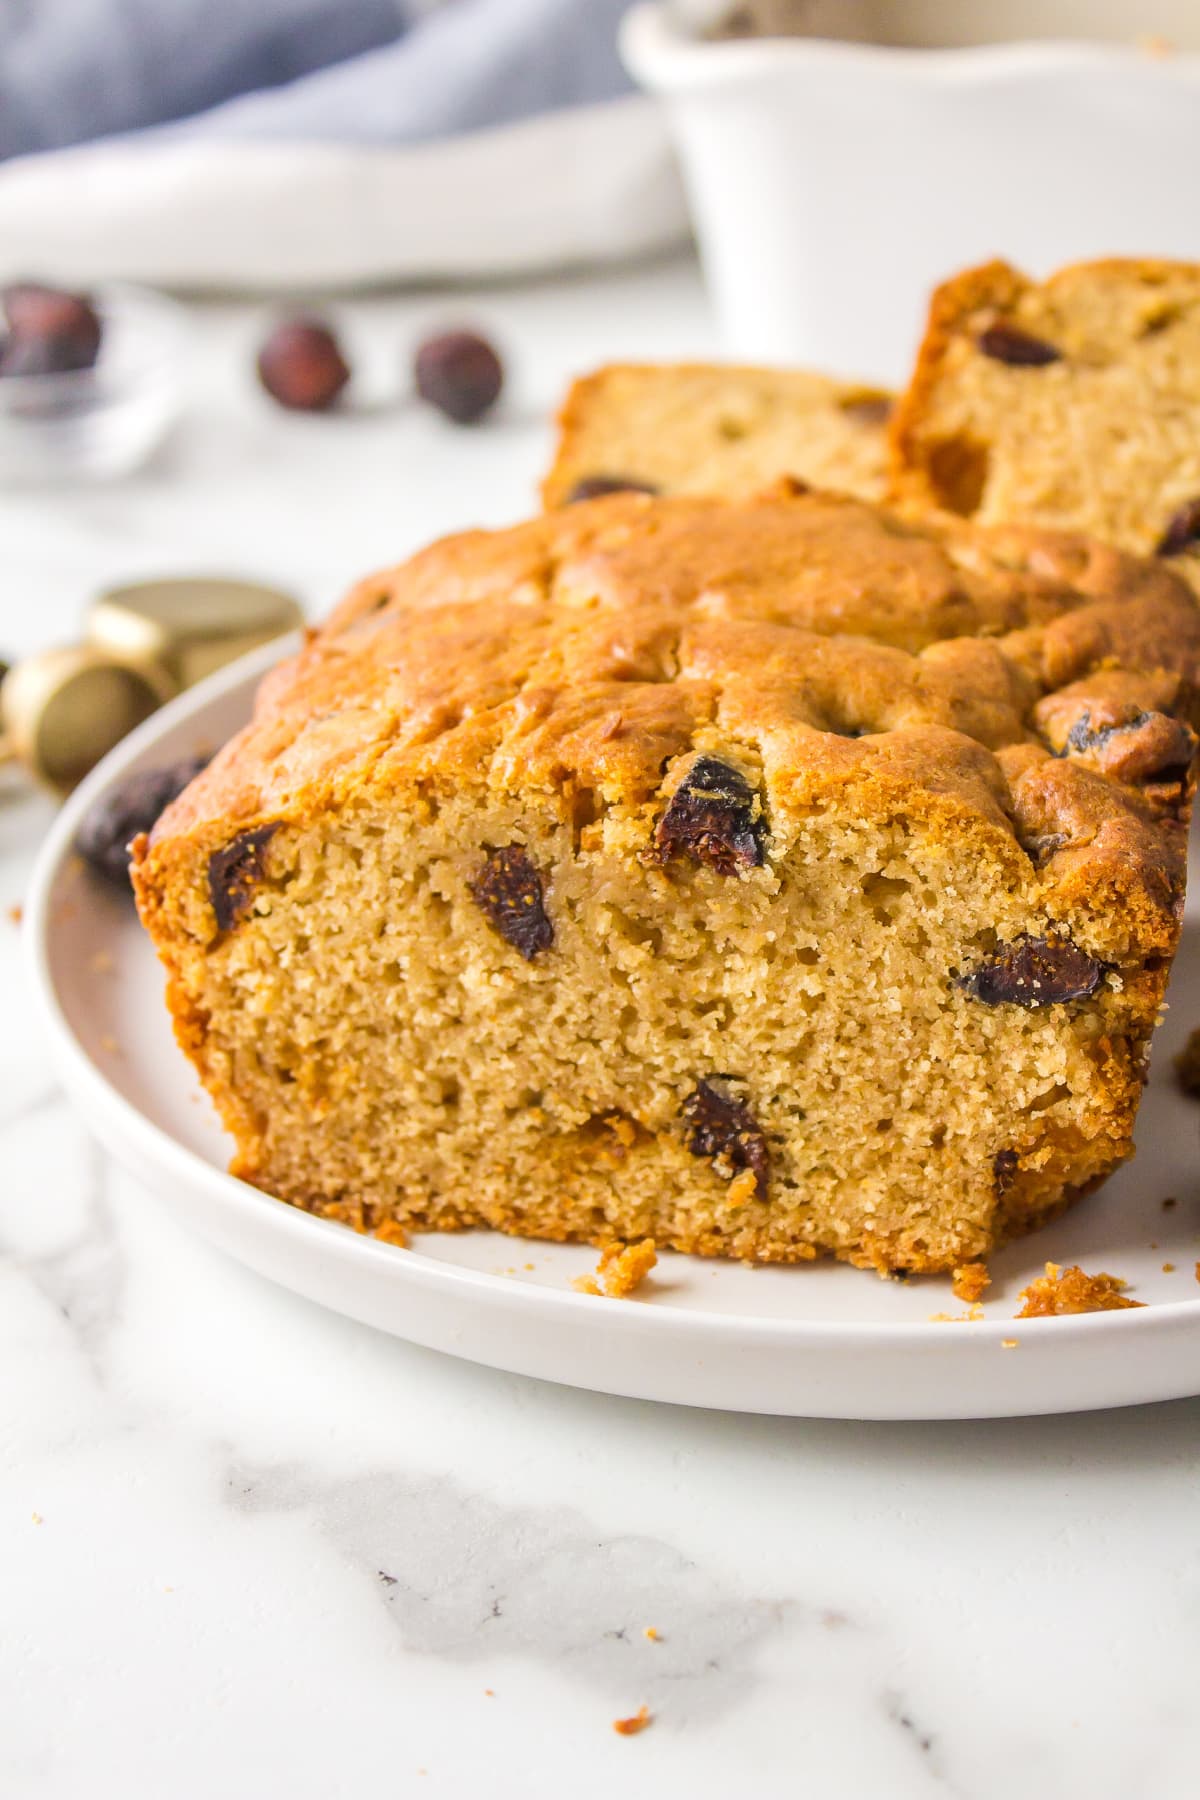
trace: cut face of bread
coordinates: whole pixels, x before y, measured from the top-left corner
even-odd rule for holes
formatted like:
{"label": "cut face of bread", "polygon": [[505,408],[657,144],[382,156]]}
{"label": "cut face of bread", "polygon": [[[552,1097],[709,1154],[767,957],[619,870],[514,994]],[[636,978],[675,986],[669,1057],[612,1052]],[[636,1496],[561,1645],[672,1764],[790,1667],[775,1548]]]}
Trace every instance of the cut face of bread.
{"label": "cut face of bread", "polygon": [[356,590],[309,647],[265,682],[254,718],[135,849],[140,912],[166,965],[177,1031],[237,1142],[235,1171],[286,1200],[370,1230],[481,1225],[543,1238],[644,1239],[688,1251],[789,1262],[828,1253],[883,1269],[947,1270],[1055,1210],[1126,1157],[1151,1034],[1179,929],[1200,633],[1197,600],[1167,569],[1041,532],[916,528],[853,501],[783,494],[748,504],[623,496],[577,505],[508,532],[453,538]]}
{"label": "cut face of bread", "polygon": [[700,365],[612,365],[574,382],[559,417],[559,443],[541,493],[547,508],[628,486],[658,493],[708,493],[731,497],[755,494],[783,475],[870,499],[882,493],[885,463],[884,428],[892,398],[878,388],[838,381],[812,372],[704,364]]}
{"label": "cut face of bread", "polygon": [[960,275],[937,291],[912,384],[899,403],[892,425],[892,495],[986,523],[1019,521],[1088,532],[1140,553],[1179,553],[1200,539],[1200,265],[1142,261],[1109,261],[1066,268],[1039,286],[999,261]]}

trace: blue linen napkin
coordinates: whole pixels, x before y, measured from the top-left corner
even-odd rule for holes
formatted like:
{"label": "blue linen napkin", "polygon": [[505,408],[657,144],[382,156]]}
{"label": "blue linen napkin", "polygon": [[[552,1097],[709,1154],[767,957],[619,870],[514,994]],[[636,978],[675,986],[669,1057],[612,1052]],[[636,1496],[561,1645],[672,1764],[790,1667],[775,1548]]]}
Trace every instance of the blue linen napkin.
{"label": "blue linen napkin", "polygon": [[630,89],[616,51],[616,27],[626,0],[350,0],[0,0],[0,159],[151,129],[176,137],[404,144],[478,130],[565,107],[605,100]]}

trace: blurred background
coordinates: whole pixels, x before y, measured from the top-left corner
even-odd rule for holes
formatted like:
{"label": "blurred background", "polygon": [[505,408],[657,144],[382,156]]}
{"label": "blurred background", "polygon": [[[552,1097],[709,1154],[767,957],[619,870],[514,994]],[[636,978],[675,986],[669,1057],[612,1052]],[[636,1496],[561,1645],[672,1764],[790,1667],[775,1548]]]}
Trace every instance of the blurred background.
{"label": "blurred background", "polygon": [[657,250],[684,236],[685,216],[661,121],[653,107],[636,99],[617,50],[617,29],[626,0],[254,0],[7,0],[0,19],[0,271],[8,279],[36,268],[65,280],[123,279],[239,291],[498,275]]}
{"label": "blurred background", "polygon": [[[571,372],[623,346],[651,355],[708,347],[704,304],[686,253],[688,217],[664,116],[624,70],[617,43],[623,0],[208,0],[10,0],[0,8],[0,408],[0,656],[19,670],[0,690],[12,798],[30,773],[61,794],[106,745],[179,684],[180,658],[167,678],[131,686],[96,668],[95,624],[113,591],[147,580],[170,637],[204,617],[209,649],[190,674],[290,619],[288,604],[318,614],[364,569],[399,558],[440,531],[532,511],[555,403]],[[140,592],[99,653],[123,655],[146,629]]]}

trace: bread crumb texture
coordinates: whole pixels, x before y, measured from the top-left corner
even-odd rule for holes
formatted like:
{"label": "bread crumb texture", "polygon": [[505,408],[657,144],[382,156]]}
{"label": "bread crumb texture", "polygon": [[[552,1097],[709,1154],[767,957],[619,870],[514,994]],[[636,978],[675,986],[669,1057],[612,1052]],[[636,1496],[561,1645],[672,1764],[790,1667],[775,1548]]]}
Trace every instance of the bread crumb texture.
{"label": "bread crumb texture", "polygon": [[534,1237],[791,1263],[829,1254],[886,1272],[962,1270],[1084,1192],[1128,1156],[1148,1050],[1179,932],[1200,660],[1200,606],[1170,569],[1070,535],[914,521],[853,500],[783,486],[749,502],[623,494],[573,505],[508,531],[465,533],[361,584],[303,650],[263,682],[253,719],[134,848],[140,913],[166,966],[174,1027],[236,1141],[235,1173],[287,1201],[397,1242],[408,1231],[484,1226]]}
{"label": "bread crumb texture", "polygon": [[1128,1284],[1120,1278],[1104,1273],[1089,1276],[1077,1264],[1064,1269],[1047,1261],[1044,1276],[1036,1279],[1021,1291],[1022,1308],[1014,1317],[1025,1319],[1137,1308],[1144,1304],[1125,1297],[1123,1291]]}
{"label": "bread crumb texture", "polygon": [[552,508],[623,483],[662,493],[705,493],[731,497],[754,494],[785,475],[861,497],[880,498],[886,467],[885,426],[892,400],[884,390],[804,371],[712,364],[608,365],[572,384],[559,416],[559,435],[554,460],[541,488],[544,505]]}
{"label": "bread crumb texture", "polygon": [[627,1298],[636,1290],[658,1261],[653,1238],[647,1238],[639,1242],[628,1244],[617,1241],[603,1247],[595,1275],[586,1275],[575,1279],[573,1285],[578,1292],[614,1298]]}
{"label": "bread crumb texture", "polygon": [[985,523],[1012,521],[1090,532],[1139,553],[1187,554],[1188,543],[1200,535],[1200,264],[1113,259],[1064,268],[1039,285],[1000,260],[957,275],[936,292],[912,382],[896,408],[891,427],[891,493]]}

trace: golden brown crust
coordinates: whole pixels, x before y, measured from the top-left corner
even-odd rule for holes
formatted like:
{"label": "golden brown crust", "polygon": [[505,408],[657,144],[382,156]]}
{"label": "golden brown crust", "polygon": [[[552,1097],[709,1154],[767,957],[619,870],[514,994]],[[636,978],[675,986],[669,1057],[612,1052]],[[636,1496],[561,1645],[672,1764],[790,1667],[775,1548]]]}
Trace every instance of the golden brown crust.
{"label": "golden brown crust", "polygon": [[1158,547],[1177,512],[1200,497],[1200,264],[1147,258],[1112,258],[1066,266],[1039,284],[999,259],[963,272],[935,291],[911,381],[895,407],[889,429],[888,492],[892,500],[995,524],[1006,520],[1083,531],[1144,555]]}
{"label": "golden brown crust", "polygon": [[890,499],[941,510],[945,497],[934,482],[925,435],[925,418],[937,389],[945,357],[962,322],[983,307],[994,307],[998,312],[1009,310],[1030,284],[1013,266],[999,258],[955,275],[934,290],[911,378],[894,406],[888,426],[888,464],[887,491]]}
{"label": "golden brown crust", "polygon": [[[749,504],[623,495],[586,503],[502,533],[465,533],[359,585],[306,647],[263,682],[253,723],[227,746],[155,826],[153,853],[184,836],[226,841],[232,830],[310,814],[377,774],[390,784],[460,782],[481,772],[506,787],[596,791],[607,805],[642,805],[659,790],[663,771],[707,729],[755,748],[777,809],[804,808],[818,788],[882,787],[916,797],[948,797],[1044,860],[1048,902],[1089,907],[1089,892],[1103,896],[1098,912],[1138,902],[1136,935],[1165,950],[1175,933],[1185,851],[1175,810],[1157,808],[1141,785],[1122,785],[1061,744],[1068,726],[1112,706],[1115,660],[1128,694],[1188,716],[1200,667],[1200,612],[1190,589],[1167,570],[1073,538],[1016,528],[979,533],[957,524],[915,524],[841,497],[778,492]],[[151,904],[154,853],[138,878]]]}

